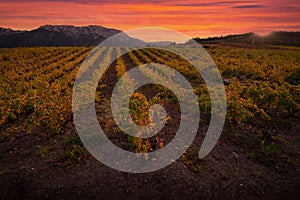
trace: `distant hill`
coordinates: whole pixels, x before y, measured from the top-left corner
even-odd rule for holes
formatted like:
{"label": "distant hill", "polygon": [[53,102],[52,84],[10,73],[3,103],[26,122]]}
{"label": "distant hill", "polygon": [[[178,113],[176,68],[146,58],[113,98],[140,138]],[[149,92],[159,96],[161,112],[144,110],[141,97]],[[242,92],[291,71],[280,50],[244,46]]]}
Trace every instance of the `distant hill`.
{"label": "distant hill", "polygon": [[[115,29],[107,28],[100,26],[86,26],[78,27],[70,25],[44,25],[36,29],[28,31],[23,31],[1,28],[0,29],[0,47],[19,47],[42,46],[85,46],[89,45],[96,46],[107,38],[122,32],[122,31]],[[144,42],[130,37],[124,33],[119,39],[124,43],[129,43],[137,45],[144,44]]]}
{"label": "distant hill", "polygon": [[176,43],[172,41],[159,41],[157,42],[148,42],[148,46],[151,47],[160,47],[172,45],[175,45]]}
{"label": "distant hill", "polygon": [[222,37],[199,38],[194,38],[195,41],[202,44],[206,44],[227,43],[240,43],[250,45],[274,45],[295,46],[300,46],[300,32],[291,32],[279,31],[275,31],[265,36],[261,36],[256,34],[252,32],[244,34],[234,35],[230,35]]}
{"label": "distant hill", "polygon": [[0,26],[0,37],[5,36],[17,34],[25,32],[26,31],[14,30],[7,28],[1,28]]}
{"label": "distant hill", "polygon": [[[163,41],[146,43],[143,41],[130,37],[125,33],[120,30],[93,25],[78,27],[70,25],[44,25],[36,29],[28,31],[14,30],[7,28],[0,28],[0,47],[20,47],[43,46],[96,46],[107,38],[120,33],[124,33],[119,35],[114,44],[109,43],[108,45],[115,46],[113,45],[122,46],[145,46],[145,45],[153,47],[158,46],[167,46],[174,43],[170,41]],[[294,32],[276,31],[264,36],[258,35],[252,32],[244,34],[223,36],[225,37],[194,38],[195,41],[202,44],[223,44],[232,45],[236,44],[260,46],[261,45],[273,45],[296,46],[300,46],[300,32]]]}

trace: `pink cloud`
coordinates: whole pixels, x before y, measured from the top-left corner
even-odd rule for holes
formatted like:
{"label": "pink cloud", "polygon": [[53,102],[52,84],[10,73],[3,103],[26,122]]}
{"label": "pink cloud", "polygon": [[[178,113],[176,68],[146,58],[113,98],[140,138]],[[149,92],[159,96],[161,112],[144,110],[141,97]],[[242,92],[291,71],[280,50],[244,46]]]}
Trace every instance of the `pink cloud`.
{"label": "pink cloud", "polygon": [[117,28],[123,30],[145,26],[157,26],[169,28],[181,31],[191,36],[225,35],[231,33],[239,33],[252,31],[262,33],[268,30],[289,30],[300,31],[299,13],[300,7],[300,2],[296,0],[289,0],[283,1],[279,0],[229,1],[216,0],[202,1],[187,1],[183,2],[178,0],[171,1],[155,0],[148,1],[124,0],[113,1],[113,4],[105,0],[79,1],[72,1],[48,0],[47,2],[38,0],[22,1],[20,0],[0,1],[0,26],[5,27],[10,27],[16,29],[32,29],[44,24],[100,25]]}

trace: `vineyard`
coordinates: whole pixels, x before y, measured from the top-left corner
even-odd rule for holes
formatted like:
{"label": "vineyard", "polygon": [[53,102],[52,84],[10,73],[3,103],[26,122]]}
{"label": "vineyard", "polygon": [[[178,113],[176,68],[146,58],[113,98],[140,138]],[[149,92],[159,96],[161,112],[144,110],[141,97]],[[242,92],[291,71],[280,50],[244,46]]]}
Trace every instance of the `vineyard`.
{"label": "vineyard", "polygon": [[[249,167],[236,167],[239,162],[253,167],[255,173],[267,182],[265,189],[257,190],[258,195],[264,192],[272,194],[281,185],[290,184],[291,188],[299,186],[299,166],[300,162],[299,149],[300,96],[299,74],[300,70],[300,55],[298,49],[267,50],[208,46],[207,50],[218,67],[224,81],[227,99],[226,123],[221,137],[212,153],[215,157],[209,157],[207,161],[200,160],[197,155],[201,143],[208,126],[211,110],[210,95],[204,82],[193,66],[177,55],[160,49],[147,48],[130,52],[121,56],[110,65],[103,78],[99,81],[95,98],[97,115],[100,125],[110,140],[116,145],[128,151],[141,153],[147,160],[147,153],[162,148],[171,141],[178,128],[180,120],[180,109],[178,101],[173,93],[165,87],[160,85],[146,85],[136,91],[130,99],[130,113],[135,123],[142,126],[149,124],[151,120],[148,111],[151,105],[158,103],[164,107],[168,114],[166,125],[158,135],[144,139],[130,136],[119,129],[114,120],[110,108],[112,91],[117,82],[129,70],[139,65],[149,63],[158,63],[167,65],[178,71],[190,82],[198,99],[201,114],[200,127],[194,143],[178,162],[182,165],[188,177],[203,177],[213,168],[212,163],[226,163],[227,170],[242,170],[241,175],[244,180],[250,181],[248,189],[252,191],[262,187],[260,181],[252,180],[253,174],[248,175]],[[74,127],[72,111],[72,95],[75,78],[82,63],[93,47],[36,47],[25,48],[0,49],[0,161],[8,164],[0,167],[0,174],[4,173],[16,164],[9,162],[12,154],[16,154],[37,159],[45,165],[64,170],[73,169],[93,159],[81,143]],[[126,49],[120,48],[107,48],[103,47],[90,55],[95,65],[102,59],[110,60],[113,55],[118,55]],[[158,70],[148,69],[142,74],[146,77],[173,76],[162,69]],[[217,174],[217,181],[224,178],[228,185],[233,184],[227,175]],[[269,186],[278,183],[272,177],[286,177],[280,181],[278,186]],[[220,166],[215,170],[220,170],[225,173]],[[235,163],[233,168],[228,162]],[[234,190],[233,195],[239,192]],[[124,86],[132,84],[128,82]],[[24,148],[23,143],[27,143]]]}

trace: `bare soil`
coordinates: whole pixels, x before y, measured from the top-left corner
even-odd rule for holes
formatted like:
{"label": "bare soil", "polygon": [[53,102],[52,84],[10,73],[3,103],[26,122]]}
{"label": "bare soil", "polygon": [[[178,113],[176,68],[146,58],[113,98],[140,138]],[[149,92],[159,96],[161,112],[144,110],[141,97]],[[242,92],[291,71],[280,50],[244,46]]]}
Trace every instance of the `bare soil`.
{"label": "bare soil", "polygon": [[[23,124],[22,117],[10,126],[8,131],[13,128],[17,132],[12,132],[8,140],[0,143],[1,158],[0,175],[1,190],[0,195],[1,199],[122,199],[235,199],[298,199],[300,191],[299,150],[300,146],[299,129],[299,119],[295,121],[287,132],[277,134],[277,138],[282,138],[282,143],[280,148],[288,151],[277,157],[268,156],[252,159],[247,155],[249,140],[253,130],[247,126],[235,128],[226,126],[218,143],[210,154],[202,160],[197,159],[198,142],[202,140],[199,135],[192,146],[182,158],[165,168],[154,172],[142,174],[133,174],[117,171],[106,166],[90,156],[78,161],[64,159],[63,153],[68,146],[67,142],[69,138],[76,136],[73,124],[68,125],[66,133],[62,135],[49,136],[43,127],[36,128],[30,135],[22,129]],[[37,152],[38,147],[48,147],[49,151],[42,158]],[[257,149],[251,149],[254,153]],[[233,134],[239,132],[238,136]]]}

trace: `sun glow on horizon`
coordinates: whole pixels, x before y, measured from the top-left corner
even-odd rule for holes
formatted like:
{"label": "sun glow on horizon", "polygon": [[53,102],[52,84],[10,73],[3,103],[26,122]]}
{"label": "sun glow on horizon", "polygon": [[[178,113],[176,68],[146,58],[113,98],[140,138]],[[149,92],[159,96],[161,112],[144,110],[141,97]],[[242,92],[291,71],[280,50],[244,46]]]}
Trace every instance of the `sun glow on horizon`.
{"label": "sun glow on horizon", "polygon": [[129,0],[125,2],[121,0],[110,2],[101,0],[85,1],[68,0],[70,1],[53,0],[49,1],[33,0],[26,1],[18,0],[0,1],[0,16],[1,18],[0,27],[6,27],[23,30],[34,29],[45,24],[82,26],[87,25],[99,25],[111,28],[119,29],[124,31],[141,27],[162,27],[175,30],[183,33],[192,37],[204,37],[253,32],[260,34],[266,34],[275,30],[300,31],[299,13],[300,7],[300,2],[293,0],[288,0],[284,2],[277,0],[235,1],[222,1],[210,0],[203,2],[187,1],[183,2],[178,0],[170,1],[157,0],[149,1],[145,1]]}

